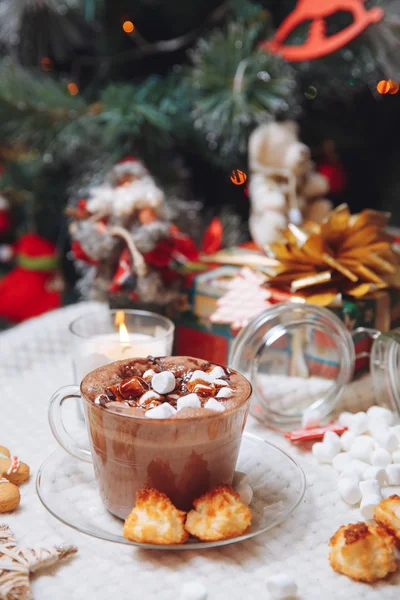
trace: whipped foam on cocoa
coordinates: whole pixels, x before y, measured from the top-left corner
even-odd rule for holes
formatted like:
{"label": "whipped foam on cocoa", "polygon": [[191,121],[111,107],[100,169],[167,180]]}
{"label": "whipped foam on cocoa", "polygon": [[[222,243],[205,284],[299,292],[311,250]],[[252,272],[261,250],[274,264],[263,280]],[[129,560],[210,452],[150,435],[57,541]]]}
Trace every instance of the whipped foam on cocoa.
{"label": "whipped foam on cocoa", "polygon": [[246,379],[234,371],[215,364],[186,357],[157,357],[148,357],[121,361],[102,367],[86,376],[82,384],[82,390],[88,399],[107,410],[130,416],[162,419],[202,417],[236,407],[249,396],[250,386]]}

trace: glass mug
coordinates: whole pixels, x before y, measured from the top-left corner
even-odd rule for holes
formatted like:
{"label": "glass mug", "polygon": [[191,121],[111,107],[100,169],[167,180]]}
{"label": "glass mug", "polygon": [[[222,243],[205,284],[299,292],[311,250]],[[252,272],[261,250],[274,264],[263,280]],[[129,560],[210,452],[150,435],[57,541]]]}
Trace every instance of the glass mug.
{"label": "glass mug", "polygon": [[[345,387],[352,379],[356,360],[371,356],[370,367],[376,399],[381,404],[400,413],[400,333],[381,334],[378,330],[359,327],[350,333],[342,321],[330,310],[309,304],[289,302],[272,306],[257,316],[244,327],[235,339],[232,345],[228,364],[248,378],[253,387],[251,414],[271,427],[288,430],[303,422],[322,421],[330,416],[342,397]],[[366,350],[355,355],[354,340],[361,336],[365,341]],[[374,341],[370,353],[371,337]]]}
{"label": "glass mug", "polygon": [[[66,386],[57,391],[50,400],[49,411],[49,421],[53,434],[62,447],[77,459],[93,463],[96,478],[103,503],[110,512],[124,520],[135,504],[136,492],[146,485],[164,492],[179,509],[190,510],[194,499],[217,484],[232,482],[244,427],[248,415],[251,386],[241,375],[244,385],[244,392],[237,405],[224,411],[198,417],[163,419],[152,419],[114,412],[92,402],[85,391],[91,378],[99,376],[108,381],[115,375],[115,369],[131,363],[134,358],[104,366],[87,375],[79,386]],[[72,399],[82,399],[90,446],[90,450],[79,445],[67,432],[62,419],[62,404]],[[199,367],[205,362],[199,359],[192,359]],[[180,356],[168,359],[178,365]]]}

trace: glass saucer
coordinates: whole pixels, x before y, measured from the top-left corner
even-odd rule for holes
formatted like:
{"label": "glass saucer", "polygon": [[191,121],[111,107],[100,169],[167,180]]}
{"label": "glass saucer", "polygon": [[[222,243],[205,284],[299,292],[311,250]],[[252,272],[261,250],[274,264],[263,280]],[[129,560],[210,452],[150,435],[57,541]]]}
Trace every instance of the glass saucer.
{"label": "glass saucer", "polygon": [[306,485],[304,472],[297,462],[282,450],[272,444],[249,434],[244,434],[237,465],[237,470],[246,473],[254,494],[250,507],[253,515],[251,528],[242,536],[214,542],[205,542],[191,538],[184,544],[166,546],[166,545],[143,544],[131,542],[124,538],[122,534],[123,522],[105,509],[98,493],[92,465],[75,459],[61,449],[54,452],[46,459],[38,471],[36,487],[39,498],[48,511],[63,523],[83,533],[105,540],[152,549],[173,550],[202,549],[220,546],[248,539],[267,531],[281,523],[295,510],[304,496]]}

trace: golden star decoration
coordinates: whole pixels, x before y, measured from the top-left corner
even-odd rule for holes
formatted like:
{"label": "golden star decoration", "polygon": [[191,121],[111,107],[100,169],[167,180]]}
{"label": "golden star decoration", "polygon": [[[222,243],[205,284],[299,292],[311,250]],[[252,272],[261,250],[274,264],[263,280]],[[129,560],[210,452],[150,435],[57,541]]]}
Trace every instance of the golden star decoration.
{"label": "golden star decoration", "polygon": [[52,565],[64,559],[77,552],[77,548],[73,546],[30,548],[18,547],[13,533],[7,525],[0,525],[0,600],[33,600],[32,590],[30,584],[30,573]]}
{"label": "golden star decoration", "polygon": [[367,209],[357,214],[351,215],[348,205],[342,204],[330,213],[326,220],[320,225],[313,223],[305,223],[302,229],[292,224],[284,231],[282,240],[268,245],[265,249],[268,257],[276,259],[276,265],[267,269],[268,285],[289,291],[298,299],[326,307],[344,294],[359,298],[377,290],[389,288],[400,288],[400,255],[393,250],[393,239],[385,230],[390,214]]}

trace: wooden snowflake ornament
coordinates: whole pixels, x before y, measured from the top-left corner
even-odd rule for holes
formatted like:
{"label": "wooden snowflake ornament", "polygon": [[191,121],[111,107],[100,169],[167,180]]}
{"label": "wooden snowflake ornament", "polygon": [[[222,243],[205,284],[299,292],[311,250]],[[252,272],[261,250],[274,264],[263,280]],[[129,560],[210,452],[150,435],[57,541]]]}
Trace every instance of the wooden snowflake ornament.
{"label": "wooden snowflake ornament", "polygon": [[33,600],[33,596],[30,584],[30,573],[52,565],[64,559],[77,552],[77,548],[73,546],[33,548],[25,548],[17,546],[15,536],[7,525],[0,525],[0,600]]}
{"label": "wooden snowflake ornament", "polygon": [[[261,46],[276,54],[282,56],[285,60],[293,62],[316,59],[329,54],[345,46],[359,35],[371,24],[381,21],[385,15],[380,7],[374,7],[369,10],[365,7],[364,0],[298,0],[296,7],[281,24],[272,40],[262,43]],[[342,30],[330,36],[325,36],[326,24],[325,19],[340,11],[350,12],[353,17],[353,22]],[[306,21],[311,21],[308,36],[302,45],[285,45],[284,42],[295,29]]]}

